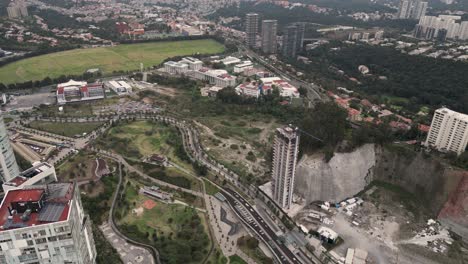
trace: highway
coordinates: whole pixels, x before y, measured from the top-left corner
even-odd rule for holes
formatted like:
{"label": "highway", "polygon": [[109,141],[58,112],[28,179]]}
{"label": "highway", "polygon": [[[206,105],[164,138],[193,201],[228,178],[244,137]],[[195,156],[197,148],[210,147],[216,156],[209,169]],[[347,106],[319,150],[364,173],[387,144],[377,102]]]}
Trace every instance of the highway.
{"label": "highway", "polygon": [[243,216],[246,218],[241,218],[248,226],[250,228],[268,245],[280,263],[285,263],[300,264],[302,263],[289,248],[280,241],[278,236],[275,233],[254,208],[239,194],[233,190],[226,187],[222,192],[226,199],[226,200],[232,208],[239,216]]}
{"label": "highway", "polygon": [[[303,263],[288,247],[279,240],[279,238],[263,218],[240,194],[229,188],[225,188],[218,186],[221,189],[229,204],[244,224],[254,232],[256,236],[268,246],[280,263],[300,264]],[[235,186],[244,186],[239,180],[239,176],[211,158],[204,152],[199,140],[198,131],[188,122],[171,117],[154,113],[150,115],[135,114],[121,116],[109,116],[107,120],[112,121],[120,119],[148,119],[157,120],[169,123],[178,128],[181,133],[184,148],[191,159],[200,163],[222,176]],[[180,191],[190,192],[195,195],[200,195],[200,193],[190,190],[186,190],[176,186],[173,186],[164,182],[157,183]],[[120,164],[130,167],[122,157],[114,154],[104,153],[119,161]],[[93,135],[100,133],[89,133]],[[75,120],[79,122],[85,120]],[[108,127],[101,129],[104,130]],[[99,130],[102,134],[103,131]]]}

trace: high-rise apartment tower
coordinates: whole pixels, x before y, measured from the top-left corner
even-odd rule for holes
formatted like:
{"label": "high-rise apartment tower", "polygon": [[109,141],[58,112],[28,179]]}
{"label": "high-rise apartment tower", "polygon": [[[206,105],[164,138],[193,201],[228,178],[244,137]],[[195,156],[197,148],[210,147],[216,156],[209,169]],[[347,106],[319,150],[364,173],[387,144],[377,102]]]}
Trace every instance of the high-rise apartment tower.
{"label": "high-rise apartment tower", "polygon": [[263,53],[268,54],[272,54],[276,53],[277,45],[277,20],[263,20],[262,23],[262,30],[261,34],[262,48]]}
{"label": "high-rise apartment tower", "polygon": [[246,26],[245,30],[246,36],[246,45],[249,47],[255,47],[256,43],[256,38],[258,31],[258,25],[259,15],[255,13],[248,13],[246,16],[245,26]]}
{"label": "high-rise apartment tower", "polygon": [[279,128],[277,129],[274,141],[272,174],[272,186],[273,200],[280,206],[285,209],[289,209],[291,205],[293,196],[295,178],[296,166],[298,156],[299,144],[299,133],[297,129],[287,126],[289,127]]}
{"label": "high-rise apartment tower", "polygon": [[424,145],[433,147],[440,151],[447,152],[453,152],[459,155],[464,152],[468,143],[468,115],[459,113],[446,108],[441,108],[435,111],[431,126]]}

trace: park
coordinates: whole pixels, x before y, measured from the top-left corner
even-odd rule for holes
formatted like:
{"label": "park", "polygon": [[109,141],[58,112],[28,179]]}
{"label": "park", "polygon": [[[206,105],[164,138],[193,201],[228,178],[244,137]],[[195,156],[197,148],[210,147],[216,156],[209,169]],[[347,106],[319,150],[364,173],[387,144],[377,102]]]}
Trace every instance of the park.
{"label": "park", "polygon": [[99,69],[104,75],[108,75],[118,71],[128,71],[140,69],[140,63],[147,67],[158,65],[166,59],[177,56],[184,56],[198,54],[215,54],[224,52],[224,46],[220,43],[211,39],[201,39],[199,40],[169,41],[148,43],[130,44],[125,44],[109,47],[104,47],[81,49],[76,49],[48,54],[29,58],[10,63],[0,68],[0,79],[3,84],[21,83],[28,81],[34,81],[41,80],[47,77],[54,78],[64,75],[80,75],[89,69]]}

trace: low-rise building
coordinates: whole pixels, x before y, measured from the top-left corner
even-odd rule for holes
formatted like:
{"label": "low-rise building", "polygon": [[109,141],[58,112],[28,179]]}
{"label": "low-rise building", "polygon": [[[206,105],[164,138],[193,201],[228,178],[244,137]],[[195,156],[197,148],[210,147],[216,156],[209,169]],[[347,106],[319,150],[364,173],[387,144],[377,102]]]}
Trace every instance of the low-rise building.
{"label": "low-rise building", "polygon": [[128,94],[132,92],[132,88],[126,81],[122,80],[115,80],[107,82],[104,84],[106,88],[109,88],[119,95],[123,95]]}
{"label": "low-rise building", "polygon": [[250,61],[243,61],[242,63],[238,64],[235,65],[233,70],[235,74],[236,73],[243,73],[245,71],[253,68],[253,63]]}
{"label": "low-rise building", "polygon": [[237,94],[249,97],[253,97],[258,98],[262,92],[263,86],[262,84],[255,81],[251,81],[253,82],[249,82],[243,83],[237,86],[235,89],[237,93]]}
{"label": "low-rise building", "polygon": [[196,79],[205,81],[216,86],[220,87],[235,86],[236,82],[236,80],[235,76],[230,75],[227,71],[219,69],[215,70],[206,68],[201,68],[201,69],[194,71],[189,71],[188,75]]}
{"label": "low-rise building", "polygon": [[284,97],[295,98],[299,98],[300,96],[298,89],[294,86],[292,85],[288,82],[278,77],[269,77],[265,78],[261,78],[261,80],[263,84],[263,89],[266,90],[270,88],[276,87],[279,89],[280,95],[280,96]]}
{"label": "low-rise building", "polygon": [[105,94],[104,89],[102,83],[95,83],[89,84],[83,80],[82,82],[78,81],[70,80],[69,82],[58,84],[56,92],[57,100],[58,104],[65,104],[71,102],[85,101],[102,99],[105,98]]}
{"label": "low-rise building", "polygon": [[242,61],[238,58],[230,56],[229,56],[225,58],[220,61],[221,62],[225,65],[227,66],[232,64],[236,64],[241,62]]}
{"label": "low-rise building", "polygon": [[188,69],[191,70],[198,70],[203,67],[203,62],[200,60],[196,58],[190,57],[184,57],[180,62],[188,65]]}
{"label": "low-rise building", "polygon": [[166,201],[170,201],[172,198],[172,194],[165,192],[160,190],[160,188],[156,186],[151,186],[153,187],[142,187],[139,192],[142,194],[155,198]]}
{"label": "low-rise building", "polygon": [[167,73],[174,74],[183,74],[189,71],[189,67],[186,63],[171,61],[169,61],[164,63],[164,69]]}

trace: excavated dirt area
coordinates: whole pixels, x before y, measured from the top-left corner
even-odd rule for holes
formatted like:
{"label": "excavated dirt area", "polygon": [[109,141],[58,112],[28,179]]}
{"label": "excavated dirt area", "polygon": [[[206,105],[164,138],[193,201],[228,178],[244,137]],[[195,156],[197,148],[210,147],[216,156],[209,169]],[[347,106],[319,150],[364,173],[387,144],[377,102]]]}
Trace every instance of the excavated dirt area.
{"label": "excavated dirt area", "polygon": [[[451,235],[448,229],[444,227],[437,221],[430,219],[430,211],[421,206],[417,196],[407,192],[397,186],[385,184],[371,186],[367,191],[361,193],[359,197],[363,199],[363,204],[348,210],[343,207],[337,209],[332,207],[328,212],[320,208],[321,201],[309,205],[294,217],[296,221],[309,229],[316,229],[321,226],[329,227],[339,234],[343,241],[331,250],[342,256],[346,256],[347,248],[359,248],[369,252],[368,263],[406,263],[410,264],[421,263],[433,264],[437,263],[450,264],[467,263],[468,253],[461,240]],[[321,220],[312,218],[319,216]]]}

